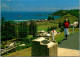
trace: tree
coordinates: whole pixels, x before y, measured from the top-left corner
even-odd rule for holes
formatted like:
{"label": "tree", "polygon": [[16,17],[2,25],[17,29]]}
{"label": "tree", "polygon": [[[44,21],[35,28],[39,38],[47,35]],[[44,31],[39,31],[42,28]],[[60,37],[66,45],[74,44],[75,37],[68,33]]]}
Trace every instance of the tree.
{"label": "tree", "polygon": [[52,20],[54,20],[54,17],[52,17]]}
{"label": "tree", "polygon": [[1,22],[1,26],[5,25],[4,24],[4,17],[2,17]]}
{"label": "tree", "polygon": [[37,31],[37,26],[35,22],[32,24],[34,24],[33,27],[33,37],[36,37]]}
{"label": "tree", "polygon": [[51,14],[51,15],[62,16],[63,16],[69,13],[70,14],[75,16],[79,18],[79,9],[74,9],[72,10],[59,10]]}
{"label": "tree", "polygon": [[28,27],[27,22],[21,22],[18,29],[19,31],[18,30],[19,38],[23,38],[27,37],[28,33]]}
{"label": "tree", "polygon": [[26,37],[28,36],[28,27],[27,22],[23,22],[23,36]]}
{"label": "tree", "polygon": [[70,24],[69,18],[68,20],[69,24]]}
{"label": "tree", "polygon": [[49,20],[53,19],[49,16],[48,19]]}
{"label": "tree", "polygon": [[29,28],[29,34],[32,35],[34,36],[32,37],[36,37],[37,31],[37,27],[36,22],[32,21],[30,21]]}
{"label": "tree", "polygon": [[61,22],[59,22],[59,29],[62,25]]}
{"label": "tree", "polygon": [[47,32],[49,33],[50,28],[48,26]]}
{"label": "tree", "polygon": [[2,17],[1,22],[1,39],[4,39],[4,24],[3,26],[4,22],[4,17]]}
{"label": "tree", "polygon": [[29,26],[29,34],[32,35],[33,27],[33,21],[31,19]]}
{"label": "tree", "polygon": [[1,32],[2,32],[1,35],[1,39],[4,40],[9,40],[16,37],[15,28],[15,26],[10,22],[12,21],[9,21],[5,22],[5,23]]}
{"label": "tree", "polygon": [[64,31],[64,27],[62,26],[61,25],[60,32],[63,32]]}

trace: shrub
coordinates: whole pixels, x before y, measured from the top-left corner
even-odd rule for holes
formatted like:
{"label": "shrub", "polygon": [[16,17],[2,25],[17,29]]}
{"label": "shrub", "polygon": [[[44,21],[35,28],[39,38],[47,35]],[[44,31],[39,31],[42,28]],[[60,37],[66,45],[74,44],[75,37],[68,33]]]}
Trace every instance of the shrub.
{"label": "shrub", "polygon": [[1,49],[4,49],[5,47],[5,45],[1,45]]}
{"label": "shrub", "polygon": [[63,32],[64,31],[64,27],[63,26],[60,28],[60,32]]}
{"label": "shrub", "polygon": [[50,26],[52,27],[48,27],[47,32],[48,32],[57,28],[57,26]]}
{"label": "shrub", "polygon": [[50,15],[48,18],[48,20],[51,20],[52,19]]}
{"label": "shrub", "polygon": [[61,22],[59,22],[59,29],[62,25]]}
{"label": "shrub", "polygon": [[55,38],[56,42],[61,43],[61,42],[64,38],[64,32],[60,32],[62,33],[56,35]]}

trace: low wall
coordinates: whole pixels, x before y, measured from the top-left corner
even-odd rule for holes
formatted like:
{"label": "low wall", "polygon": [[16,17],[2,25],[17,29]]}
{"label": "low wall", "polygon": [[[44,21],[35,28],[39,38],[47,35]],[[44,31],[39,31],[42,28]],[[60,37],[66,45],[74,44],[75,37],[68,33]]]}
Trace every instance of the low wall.
{"label": "low wall", "polygon": [[58,44],[48,40],[43,37],[42,37],[32,40],[32,56],[57,56],[57,50]]}

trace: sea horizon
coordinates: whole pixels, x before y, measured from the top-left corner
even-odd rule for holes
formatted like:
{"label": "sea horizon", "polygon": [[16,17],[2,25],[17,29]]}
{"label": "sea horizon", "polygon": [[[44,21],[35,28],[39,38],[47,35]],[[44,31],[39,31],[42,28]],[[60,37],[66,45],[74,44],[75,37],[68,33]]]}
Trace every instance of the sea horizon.
{"label": "sea horizon", "polygon": [[[5,21],[9,21],[18,20],[33,20],[44,19],[48,19],[48,16],[51,16],[49,14],[55,13],[50,11],[49,12],[47,11],[48,12],[44,11],[20,11],[22,12],[16,11],[8,11],[10,12],[6,11],[1,11],[1,17],[4,17]],[[54,19],[57,19],[61,16],[54,16]]]}

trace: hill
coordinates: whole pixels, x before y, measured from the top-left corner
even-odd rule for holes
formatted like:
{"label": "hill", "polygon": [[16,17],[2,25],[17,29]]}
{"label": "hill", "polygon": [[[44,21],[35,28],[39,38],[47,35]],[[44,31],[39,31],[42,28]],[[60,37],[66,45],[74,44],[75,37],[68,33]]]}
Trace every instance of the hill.
{"label": "hill", "polygon": [[68,13],[69,14],[67,14],[62,17],[58,19],[54,20],[54,22],[59,23],[60,22],[64,22],[64,21],[66,18],[69,19],[70,23],[72,23],[79,20],[77,17],[72,15]]}
{"label": "hill", "polygon": [[71,24],[74,23],[74,22],[79,20],[78,17],[72,15],[68,13],[68,14],[65,15],[55,20],[46,21],[42,22],[37,22],[37,25],[38,31],[43,30],[47,31],[48,27],[54,26],[58,27],[60,21],[61,22],[63,23],[66,18],[69,19],[69,20]]}
{"label": "hill", "polygon": [[70,14],[75,16],[79,18],[79,10],[77,9],[72,9],[70,10],[59,10],[51,14],[52,15],[58,15],[56,16],[60,15],[58,16],[63,16],[69,13]]}

